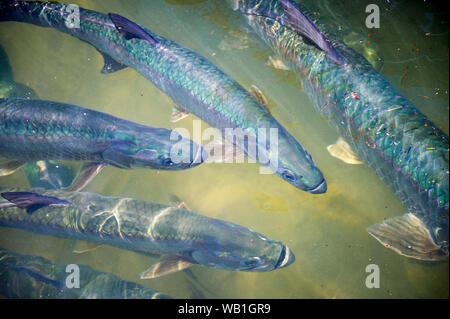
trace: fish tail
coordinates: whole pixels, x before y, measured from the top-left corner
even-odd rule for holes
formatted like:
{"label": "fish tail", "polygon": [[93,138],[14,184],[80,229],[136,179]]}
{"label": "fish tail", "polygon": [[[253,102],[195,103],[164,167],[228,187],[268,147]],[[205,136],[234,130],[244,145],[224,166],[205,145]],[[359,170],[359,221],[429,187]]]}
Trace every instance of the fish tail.
{"label": "fish tail", "polygon": [[393,250],[402,255],[422,260],[448,260],[449,256],[448,251],[448,236],[444,244],[436,243],[436,239],[422,220],[411,213],[408,213],[402,216],[399,216],[385,220],[381,223],[372,225],[367,228],[367,231],[384,246]]}

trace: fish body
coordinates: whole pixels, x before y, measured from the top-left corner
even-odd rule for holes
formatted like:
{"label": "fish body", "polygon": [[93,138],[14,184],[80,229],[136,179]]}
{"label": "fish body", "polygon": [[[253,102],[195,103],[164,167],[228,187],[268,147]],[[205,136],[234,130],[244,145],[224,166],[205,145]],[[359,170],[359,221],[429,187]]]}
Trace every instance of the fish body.
{"label": "fish body", "polygon": [[17,253],[0,248],[0,295],[9,298],[32,299],[135,299],[169,299],[170,297],[153,289],[123,279],[113,274],[96,270],[86,265],[77,265],[79,278],[79,287],[68,287],[67,282],[68,277],[75,271],[67,266],[69,265],[55,264],[47,259],[40,256],[34,256]]}
{"label": "fish body", "polygon": [[[35,99],[9,98],[0,100],[0,157],[24,163],[42,160],[64,160],[81,161],[88,164],[109,165],[121,168],[141,168],[173,170],[194,167],[201,163],[200,154],[204,149],[174,131],[162,128],[154,128],[117,118],[108,114],[69,104]],[[186,145],[189,151],[182,154],[176,154],[177,158],[173,159],[173,150],[176,145]]]}
{"label": "fish body", "polygon": [[[67,22],[71,19],[67,4],[48,2],[39,2],[7,1],[1,4],[0,21],[18,21],[58,29],[93,45],[105,57],[105,66],[101,72],[112,72],[128,66],[134,68],[174,101],[178,111],[195,115],[222,132],[223,136],[239,147],[251,158],[255,159],[275,172],[285,180],[298,188],[313,193],[324,193],[327,187],[324,177],[308,153],[273,117],[253,96],[233,79],[205,58],[193,51],[116,14],[105,14],[85,9],[79,7],[79,27],[68,27]],[[270,128],[277,130],[277,147],[268,140]],[[240,129],[237,134],[227,133],[226,129]],[[264,133],[260,133],[259,129],[264,129]]]}
{"label": "fish body", "polygon": [[[291,264],[295,259],[289,248],[278,241],[272,240],[248,228],[232,223],[208,217],[180,208],[128,198],[106,197],[92,193],[53,191],[38,189],[12,189],[3,189],[2,196],[9,200],[0,202],[0,226],[23,229],[38,233],[105,244],[134,251],[146,255],[153,256],[157,254],[167,256],[158,267],[151,268],[152,274],[140,277],[153,277],[165,267],[178,267],[176,271],[193,264],[200,264],[210,267],[229,270],[252,271],[270,271]],[[43,204],[48,199],[48,205]]]}
{"label": "fish body", "polygon": [[[392,189],[408,210],[407,214],[387,220],[380,224],[373,225],[368,228],[369,233],[386,246],[405,256],[426,260],[437,260],[448,259],[449,205],[449,149],[448,136],[435,125],[408,100],[403,96],[359,54],[343,44],[323,25],[302,6],[287,0],[228,0],[234,10],[241,12],[259,37],[297,73],[316,110],[324,117],[331,119],[329,122],[351,147],[358,157],[374,170],[381,179]],[[324,35],[328,41],[320,42]]]}

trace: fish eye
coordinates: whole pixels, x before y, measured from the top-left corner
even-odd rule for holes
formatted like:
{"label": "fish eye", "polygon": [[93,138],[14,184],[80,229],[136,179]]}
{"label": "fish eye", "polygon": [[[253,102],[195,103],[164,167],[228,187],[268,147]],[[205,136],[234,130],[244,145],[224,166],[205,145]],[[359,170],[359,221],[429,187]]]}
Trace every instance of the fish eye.
{"label": "fish eye", "polygon": [[166,166],[170,166],[174,164],[170,158],[162,158],[161,161],[162,164]]}
{"label": "fish eye", "polygon": [[261,259],[258,257],[251,257],[249,258],[244,261],[244,265],[247,266],[254,266],[258,265]]}
{"label": "fish eye", "polygon": [[294,174],[290,171],[286,169],[282,172],[282,177],[286,179],[287,180],[292,182],[296,180],[296,178]]}

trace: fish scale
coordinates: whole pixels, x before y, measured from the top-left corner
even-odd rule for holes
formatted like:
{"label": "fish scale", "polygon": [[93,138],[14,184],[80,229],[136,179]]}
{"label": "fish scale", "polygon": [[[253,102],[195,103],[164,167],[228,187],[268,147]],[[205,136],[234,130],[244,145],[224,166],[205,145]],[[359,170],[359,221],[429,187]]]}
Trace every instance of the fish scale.
{"label": "fish scale", "polygon": [[[58,237],[89,241],[100,244],[106,244],[152,256],[156,254],[174,255],[186,262],[230,270],[253,271],[267,271],[286,266],[296,260],[285,245],[278,241],[270,239],[252,230],[236,224],[208,217],[183,209],[166,205],[127,198],[101,196],[93,193],[77,192],[49,191],[37,189],[7,188],[2,190],[2,196],[8,198],[5,194],[25,192],[29,202],[37,196],[56,198],[65,201],[63,205],[56,206],[51,204],[30,212],[22,208],[9,206],[14,200],[0,202],[0,226],[17,228]],[[251,265],[246,263],[257,258],[258,263]]]}
{"label": "fish scale", "polygon": [[[0,156],[17,158],[26,161],[30,161],[49,158],[54,159],[89,160],[93,161],[101,159],[100,153],[111,142],[113,130],[106,128],[102,131],[89,129],[89,124],[76,121],[80,116],[66,108],[60,108],[56,114],[59,104],[43,101],[36,101],[25,106],[22,100],[13,100],[0,99],[0,139],[2,147],[0,152]],[[91,116],[96,116],[88,110],[80,108],[78,112],[87,113]],[[102,126],[98,123],[97,127]]]}
{"label": "fish scale", "polygon": [[[345,57],[346,63],[337,63],[328,57],[326,53],[313,46],[291,27],[283,25],[285,10],[281,7],[287,0],[228,0],[234,9],[245,14],[247,21],[261,39],[275,51],[299,76],[315,108],[323,117],[330,118],[329,123],[349,143],[356,154],[393,190],[409,211],[425,224],[431,238],[441,249],[437,258],[448,258],[448,213],[449,205],[448,136],[430,121],[377,72],[373,68],[363,57],[342,43],[302,5],[290,3],[315,22],[316,27],[332,40],[332,46]],[[419,254],[413,258],[426,259],[430,257]],[[410,252],[401,251],[405,256]],[[394,236],[402,237],[402,233]]]}

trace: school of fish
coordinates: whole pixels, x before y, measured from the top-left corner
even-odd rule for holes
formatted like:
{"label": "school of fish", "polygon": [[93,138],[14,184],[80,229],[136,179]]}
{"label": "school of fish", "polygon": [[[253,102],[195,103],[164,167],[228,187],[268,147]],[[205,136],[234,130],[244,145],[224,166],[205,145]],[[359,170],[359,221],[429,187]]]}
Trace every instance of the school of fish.
{"label": "school of fish", "polygon": [[[105,196],[81,191],[107,165],[122,169],[145,169],[173,171],[191,169],[204,164],[209,155],[207,149],[173,130],[147,126],[77,105],[39,99],[33,90],[13,80],[7,56],[0,47],[0,178],[23,169],[30,187],[0,187],[0,226],[79,241],[80,245],[74,252],[83,252],[107,245],[153,257],[160,256],[158,261],[137,275],[141,279],[154,278],[185,270],[194,265],[233,271],[264,272],[282,269],[295,262],[295,255],[287,245],[241,225],[195,213],[173,194],[169,205],[122,197]],[[449,155],[448,136],[403,96],[361,55],[344,44],[302,5],[290,0],[227,0],[229,7],[244,19],[260,39],[269,46],[280,60],[271,59],[271,64],[294,71],[316,109],[341,136],[336,143],[327,147],[331,155],[349,164],[364,164],[371,167],[404,204],[406,213],[368,227],[367,232],[385,246],[404,256],[426,261],[447,261],[449,251]],[[261,91],[254,86],[248,90],[202,55],[116,13],[105,13],[79,8],[79,27],[68,25],[68,3],[8,0],[0,2],[0,21],[12,21],[56,29],[90,44],[104,57],[103,73],[112,73],[127,67],[134,69],[170,98],[174,104],[171,121],[176,122],[192,113],[221,133],[223,140],[215,143],[229,143],[298,189],[319,196],[327,191],[326,179],[306,149],[273,116]],[[0,248],[0,281],[9,284],[0,286],[0,294],[10,298],[169,298],[166,294],[83,265],[83,290],[66,289],[64,266],[38,256],[27,256]],[[267,141],[266,136],[271,128],[277,131],[277,144]],[[74,161],[82,164],[77,174],[71,166],[59,161]],[[256,202],[264,201],[264,193],[257,193]]]}

